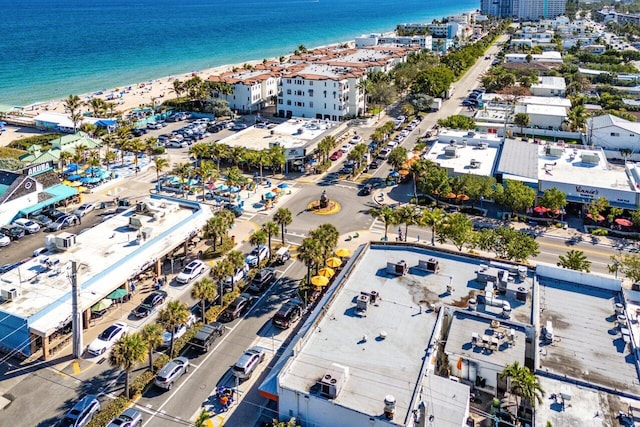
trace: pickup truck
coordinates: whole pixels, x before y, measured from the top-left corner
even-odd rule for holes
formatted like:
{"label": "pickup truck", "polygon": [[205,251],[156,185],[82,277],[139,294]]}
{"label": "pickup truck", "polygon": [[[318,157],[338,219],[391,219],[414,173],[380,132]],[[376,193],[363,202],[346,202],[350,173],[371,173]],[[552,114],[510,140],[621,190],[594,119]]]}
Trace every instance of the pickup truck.
{"label": "pickup truck", "polygon": [[219,337],[223,335],[225,331],[224,325],[218,322],[213,322],[202,327],[190,341],[189,344],[195,348],[200,350],[206,353],[210,348],[211,344]]}

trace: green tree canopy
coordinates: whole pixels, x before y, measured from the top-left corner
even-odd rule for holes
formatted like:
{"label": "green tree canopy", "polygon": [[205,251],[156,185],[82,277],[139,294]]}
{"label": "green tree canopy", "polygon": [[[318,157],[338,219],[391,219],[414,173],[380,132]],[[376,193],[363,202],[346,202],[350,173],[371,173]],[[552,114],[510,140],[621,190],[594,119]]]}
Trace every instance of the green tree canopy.
{"label": "green tree canopy", "polygon": [[441,119],[437,120],[439,125],[447,128],[456,129],[466,130],[475,129],[476,124],[474,119],[463,115],[454,115]]}

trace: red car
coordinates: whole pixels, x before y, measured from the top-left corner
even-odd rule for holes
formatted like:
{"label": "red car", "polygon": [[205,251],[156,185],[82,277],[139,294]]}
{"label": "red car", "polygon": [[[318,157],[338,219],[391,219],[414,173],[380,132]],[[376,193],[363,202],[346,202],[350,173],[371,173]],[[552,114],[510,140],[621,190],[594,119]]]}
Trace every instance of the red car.
{"label": "red car", "polygon": [[330,157],[331,160],[334,161],[335,161],[342,157],[343,153],[342,151],[338,150],[339,151],[335,151]]}

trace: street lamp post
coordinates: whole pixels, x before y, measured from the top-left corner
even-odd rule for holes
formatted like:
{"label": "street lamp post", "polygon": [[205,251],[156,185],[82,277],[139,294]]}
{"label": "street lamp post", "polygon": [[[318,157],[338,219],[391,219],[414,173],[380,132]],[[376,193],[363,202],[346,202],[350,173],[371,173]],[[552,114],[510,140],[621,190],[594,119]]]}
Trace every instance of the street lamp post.
{"label": "street lamp post", "polygon": [[79,306],[80,294],[80,288],[77,282],[77,262],[74,260],[71,261],[71,273],[72,295],[72,313],[73,347],[73,356],[79,359],[82,355],[83,349],[82,324],[81,311]]}

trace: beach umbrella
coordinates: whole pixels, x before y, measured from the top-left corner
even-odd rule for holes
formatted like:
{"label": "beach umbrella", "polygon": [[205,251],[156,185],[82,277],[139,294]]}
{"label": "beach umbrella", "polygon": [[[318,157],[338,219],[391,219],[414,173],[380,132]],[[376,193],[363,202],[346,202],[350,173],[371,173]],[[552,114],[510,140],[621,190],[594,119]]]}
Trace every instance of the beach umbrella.
{"label": "beach umbrella", "polygon": [[277,187],[281,189],[285,189],[289,187],[289,185],[288,184],[283,182],[284,183],[280,183]]}
{"label": "beach umbrella", "polygon": [[86,193],[88,192],[88,188],[83,186],[80,186],[76,188],[79,194],[80,193]]}
{"label": "beach umbrella", "polygon": [[75,163],[71,163],[67,165],[67,169],[65,169],[64,173],[67,174],[75,172],[81,169],[81,166]]}
{"label": "beach umbrella", "polygon": [[399,172],[395,171],[391,171],[393,172],[390,172],[388,176],[391,177],[398,177],[400,176]]}
{"label": "beach umbrella", "polygon": [[222,191],[226,191],[230,188],[228,186],[224,184],[220,184],[217,188],[217,190]]}
{"label": "beach umbrella", "polygon": [[74,181],[69,184],[70,187],[80,187],[81,185],[82,184],[78,181]]}
{"label": "beach umbrella", "polygon": [[340,248],[335,251],[335,255],[338,257],[343,258],[350,257],[352,253],[351,250],[350,250],[346,248]]}
{"label": "beach umbrella", "polygon": [[449,193],[445,196],[445,198],[450,199],[454,199],[458,196],[455,193],[451,192]]}
{"label": "beach umbrella", "polygon": [[78,180],[82,183],[89,183],[92,178],[88,177],[82,177]]}
{"label": "beach umbrella", "polygon": [[62,183],[63,185],[67,185],[68,186],[72,184],[72,182],[68,180],[63,180]]}
{"label": "beach umbrella", "polygon": [[102,179],[98,177],[91,177],[86,181],[89,183],[97,183],[101,181]]}
{"label": "beach umbrella", "polygon": [[342,264],[342,262],[340,258],[334,257],[332,257],[327,259],[326,264],[328,267],[335,268],[340,267]]}
{"label": "beach umbrella", "polygon": [[329,283],[329,278],[324,276],[315,276],[311,278],[311,284],[318,287],[323,287],[328,285]]}
{"label": "beach umbrella", "polygon": [[407,169],[402,169],[398,171],[399,175],[404,176],[405,176],[409,175],[410,171]]}
{"label": "beach umbrella", "polygon": [[82,178],[82,176],[78,174],[73,174],[68,177],[69,180],[74,181],[78,180]]}
{"label": "beach umbrella", "polygon": [[111,300],[115,300],[120,299],[127,295],[129,293],[123,288],[119,288],[111,292],[107,297],[107,299]]}
{"label": "beach umbrella", "polygon": [[613,221],[618,225],[619,225],[623,227],[630,227],[633,225],[632,221],[629,220],[624,218],[617,218]]}
{"label": "beach umbrella", "polygon": [[263,196],[267,199],[271,199],[275,198],[275,194],[272,192],[268,192]]}
{"label": "beach umbrella", "polygon": [[543,206],[537,206],[533,208],[533,211],[537,213],[542,214],[548,212],[550,209]]}
{"label": "beach umbrella", "polygon": [[318,274],[319,276],[323,276],[329,278],[333,277],[335,274],[335,270],[329,267],[326,267],[319,269]]}
{"label": "beach umbrella", "polygon": [[112,305],[112,300],[108,299],[102,299],[102,300],[93,306],[92,306],[91,310],[94,312],[98,312],[104,310],[108,308]]}
{"label": "beach umbrella", "polygon": [[[604,216],[600,215],[598,215],[596,221],[600,222],[605,220]],[[585,216],[588,218],[593,220],[593,217],[591,213],[589,213]]]}
{"label": "beach umbrella", "polygon": [[458,200],[463,201],[468,201],[470,199],[468,195],[464,194],[458,194],[457,197]]}

